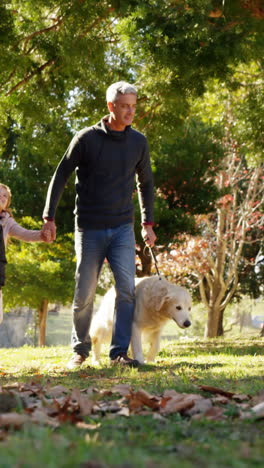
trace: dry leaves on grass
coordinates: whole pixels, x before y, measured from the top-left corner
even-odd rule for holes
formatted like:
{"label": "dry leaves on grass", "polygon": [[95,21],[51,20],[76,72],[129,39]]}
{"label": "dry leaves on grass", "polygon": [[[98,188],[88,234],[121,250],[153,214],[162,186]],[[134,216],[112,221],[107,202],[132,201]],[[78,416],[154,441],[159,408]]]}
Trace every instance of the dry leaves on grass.
{"label": "dry leaves on grass", "polygon": [[[151,394],[144,389],[134,390],[129,384],[118,384],[109,389],[99,390],[93,387],[80,390],[76,388],[69,389],[61,385],[54,386],[48,385],[42,386],[38,383],[32,382],[31,384],[15,383],[11,385],[0,387],[0,440],[5,438],[9,428],[19,429],[26,424],[33,424],[48,425],[54,428],[58,427],[65,423],[71,423],[77,427],[92,430],[99,427],[98,416],[112,415],[110,417],[123,416],[128,417],[134,414],[144,415],[151,414],[157,419],[165,420],[171,414],[178,413],[185,417],[196,419],[206,418],[215,420],[228,419],[227,407],[231,404],[236,410],[234,414],[241,419],[250,418],[257,419],[264,418],[264,391],[253,398],[249,395],[237,394],[219,388],[202,385],[198,387],[200,391],[210,394],[210,397],[197,394],[180,393],[173,389],[167,389],[160,395]],[[85,416],[89,417],[89,425],[85,420]],[[91,417],[95,419],[94,424],[90,422]]]}

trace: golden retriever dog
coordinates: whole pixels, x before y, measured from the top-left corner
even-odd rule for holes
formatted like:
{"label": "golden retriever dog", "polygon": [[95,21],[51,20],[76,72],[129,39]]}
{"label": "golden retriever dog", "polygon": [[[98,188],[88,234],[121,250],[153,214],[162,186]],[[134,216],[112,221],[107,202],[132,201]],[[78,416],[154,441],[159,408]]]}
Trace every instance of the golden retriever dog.
{"label": "golden retriever dog", "polygon": [[[160,338],[162,330],[167,321],[171,319],[175,321],[180,328],[188,328],[191,324],[190,318],[191,302],[191,298],[189,293],[185,288],[172,284],[162,277],[156,276],[150,276],[152,277],[136,278],[135,301],[135,310],[132,331],[131,345],[133,357],[143,365],[144,359],[142,345],[142,335],[145,342],[149,343],[149,349],[146,356],[146,360],[150,362],[154,361],[160,347]],[[115,301],[115,290],[113,286],[103,298],[100,306],[98,310],[94,315],[91,322],[90,335],[92,343],[92,361],[94,365],[99,364],[100,358],[101,344],[111,340]]]}

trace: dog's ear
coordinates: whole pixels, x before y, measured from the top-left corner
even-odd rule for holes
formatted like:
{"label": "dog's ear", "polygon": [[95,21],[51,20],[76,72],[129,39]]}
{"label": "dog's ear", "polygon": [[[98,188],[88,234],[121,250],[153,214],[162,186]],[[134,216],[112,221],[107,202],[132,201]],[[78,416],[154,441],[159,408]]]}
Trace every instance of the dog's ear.
{"label": "dog's ear", "polygon": [[164,282],[159,280],[153,284],[152,285],[148,293],[148,302],[150,307],[153,308],[157,311],[161,310],[165,302],[168,298],[168,290],[166,284],[164,284]]}
{"label": "dog's ear", "polygon": [[161,296],[156,296],[154,303],[154,308],[157,310],[155,311],[159,311],[161,310],[163,306],[166,301],[167,297],[166,295],[159,295]]}

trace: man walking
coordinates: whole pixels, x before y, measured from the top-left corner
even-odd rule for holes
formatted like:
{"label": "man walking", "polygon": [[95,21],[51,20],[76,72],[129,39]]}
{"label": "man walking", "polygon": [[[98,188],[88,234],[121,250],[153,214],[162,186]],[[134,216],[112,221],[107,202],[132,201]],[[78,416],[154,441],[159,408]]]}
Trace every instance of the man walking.
{"label": "man walking", "polygon": [[109,114],[96,125],[83,129],[74,137],[54,174],[49,186],[43,217],[45,221],[44,231],[50,231],[52,241],[56,238],[55,212],[65,185],[72,172],[76,172],[75,239],[75,246],[77,262],[75,279],[76,283],[73,304],[73,318],[72,345],[74,354],[67,367],[72,369],[82,364],[88,356],[91,346],[89,331],[93,310],[93,303],[98,279],[104,260],[107,259],[115,279],[116,297],[113,331],[109,357],[112,363],[132,367],[138,367],[138,361],[129,358],[127,352],[131,337],[134,310],[135,245],[133,221],[133,207],[132,196],[134,189],[134,181],[136,176],[141,212],[142,235],[147,245],[153,246],[156,238],[153,228],[153,184],[147,140],[141,133],[131,128],[136,109],[137,89],[128,83],[122,81],[112,84],[107,90],[106,97]]}

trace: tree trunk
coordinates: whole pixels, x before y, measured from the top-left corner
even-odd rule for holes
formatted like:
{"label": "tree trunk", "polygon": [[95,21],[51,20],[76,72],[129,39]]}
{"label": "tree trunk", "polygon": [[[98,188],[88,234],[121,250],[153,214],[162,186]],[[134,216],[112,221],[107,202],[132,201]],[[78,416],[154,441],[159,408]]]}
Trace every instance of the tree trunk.
{"label": "tree trunk", "polygon": [[215,307],[210,308],[208,314],[207,326],[206,335],[207,338],[213,338],[224,335],[223,334],[223,315],[224,311],[219,308],[214,306]]}
{"label": "tree trunk", "polygon": [[46,323],[48,307],[48,301],[47,299],[43,299],[40,306],[39,313],[39,346],[45,346],[46,334]]}
{"label": "tree trunk", "polygon": [[223,321],[224,313],[224,309],[222,309],[220,313],[220,315],[218,321],[218,325],[217,336],[223,336],[224,334]]}
{"label": "tree trunk", "polygon": [[145,248],[145,244],[142,246],[140,246],[140,250],[137,251],[137,253],[140,259],[141,263],[141,268],[137,268],[136,271],[137,278],[138,277],[151,276],[151,268],[152,262],[150,254],[148,249]]}

